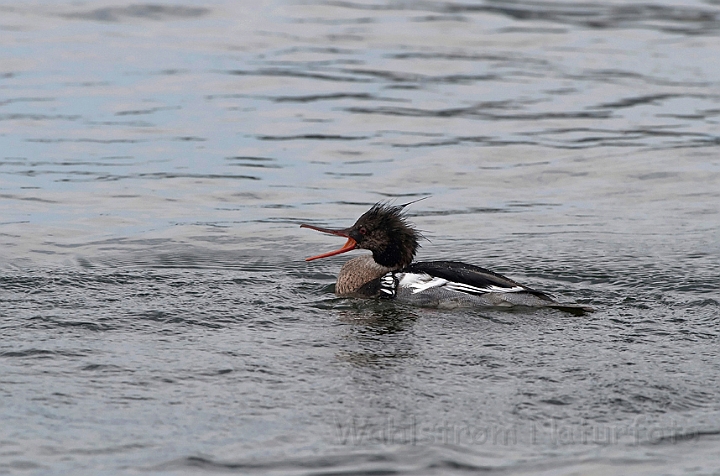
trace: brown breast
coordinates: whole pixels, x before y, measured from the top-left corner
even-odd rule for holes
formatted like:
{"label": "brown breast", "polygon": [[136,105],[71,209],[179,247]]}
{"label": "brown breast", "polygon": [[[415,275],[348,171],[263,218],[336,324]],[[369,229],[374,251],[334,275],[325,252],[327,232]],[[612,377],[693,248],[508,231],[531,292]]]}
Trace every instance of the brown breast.
{"label": "brown breast", "polygon": [[347,296],[353,294],[365,284],[384,275],[394,269],[379,265],[374,261],[372,255],[364,255],[352,259],[345,263],[341,269],[336,286],[336,295],[341,296]]}

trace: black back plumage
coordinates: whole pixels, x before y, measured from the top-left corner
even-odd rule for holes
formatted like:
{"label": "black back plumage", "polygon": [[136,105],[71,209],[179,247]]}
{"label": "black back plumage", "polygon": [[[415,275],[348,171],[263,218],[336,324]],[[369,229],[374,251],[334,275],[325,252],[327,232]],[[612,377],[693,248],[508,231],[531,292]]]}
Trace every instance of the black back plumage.
{"label": "black back plumage", "polygon": [[[508,289],[519,287],[523,288],[523,291],[549,301],[553,301],[551,297],[544,293],[520,284],[506,277],[483,268],[465,263],[449,261],[431,261],[427,262],[419,262],[413,263],[402,270],[402,272],[424,274],[481,289],[488,289],[492,287]],[[482,291],[477,294],[483,294]]]}

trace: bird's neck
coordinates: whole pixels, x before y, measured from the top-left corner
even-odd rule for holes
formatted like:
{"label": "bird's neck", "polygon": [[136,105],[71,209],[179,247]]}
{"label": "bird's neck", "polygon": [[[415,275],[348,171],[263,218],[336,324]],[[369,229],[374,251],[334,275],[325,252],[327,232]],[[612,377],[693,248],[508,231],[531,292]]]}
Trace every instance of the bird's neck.
{"label": "bird's neck", "polygon": [[405,243],[398,241],[390,241],[383,249],[379,250],[373,251],[373,259],[378,265],[394,269],[400,269],[410,264],[414,257],[417,245],[413,246],[409,246],[410,243]]}

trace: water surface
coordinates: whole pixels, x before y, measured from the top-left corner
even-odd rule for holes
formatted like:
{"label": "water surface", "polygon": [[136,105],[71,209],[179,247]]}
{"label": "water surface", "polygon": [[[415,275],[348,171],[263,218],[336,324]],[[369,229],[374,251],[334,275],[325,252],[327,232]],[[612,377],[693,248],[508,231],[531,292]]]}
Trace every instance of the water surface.
{"label": "water surface", "polygon": [[[187,2],[180,3],[0,2],[0,314],[2,318],[0,467],[3,472],[85,474],[235,472],[243,474],[463,474],[476,471],[494,474],[712,474],[720,465],[720,362],[717,357],[720,277],[720,134],[720,8],[716,2],[363,2],[339,1]],[[409,207],[409,217],[426,235],[419,259],[454,259],[484,266],[567,301],[592,305],[598,311],[582,318],[555,311],[437,310],[334,298],[331,287],[345,256],[309,263],[302,258],[340,246],[337,239],[297,228],[301,222],[346,227],[377,200],[402,203],[424,196],[432,197]]]}

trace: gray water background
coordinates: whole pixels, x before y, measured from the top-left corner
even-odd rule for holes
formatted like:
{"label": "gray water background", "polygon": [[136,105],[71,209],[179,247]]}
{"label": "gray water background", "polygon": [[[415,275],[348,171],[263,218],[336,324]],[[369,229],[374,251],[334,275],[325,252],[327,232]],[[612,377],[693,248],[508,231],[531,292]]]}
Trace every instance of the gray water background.
{"label": "gray water background", "polygon": [[[470,474],[720,474],[720,394],[718,344],[720,317],[720,5],[717,1],[589,2],[186,1],[182,2],[0,2],[0,465],[0,472],[23,474]],[[347,255],[306,264],[302,258],[341,246],[341,240],[297,228],[300,223],[345,227],[377,200],[404,202],[424,196],[432,197],[409,207],[409,217],[427,236],[418,259],[454,259],[484,266],[567,301],[592,305],[598,312],[581,318],[555,311],[435,310],[334,298],[331,285]]]}

